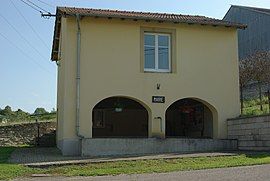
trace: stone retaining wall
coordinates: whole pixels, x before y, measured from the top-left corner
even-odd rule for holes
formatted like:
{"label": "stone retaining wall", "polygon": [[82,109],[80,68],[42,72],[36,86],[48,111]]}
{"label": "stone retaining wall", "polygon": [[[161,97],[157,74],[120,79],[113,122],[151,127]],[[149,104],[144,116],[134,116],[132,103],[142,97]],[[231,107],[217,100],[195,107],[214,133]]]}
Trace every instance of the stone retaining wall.
{"label": "stone retaining wall", "polygon": [[228,139],[237,139],[238,141],[238,146],[239,150],[244,150],[265,151],[270,151],[270,115],[266,115],[262,116],[246,117],[241,118],[229,119],[228,122]]}
{"label": "stone retaining wall", "polygon": [[0,126],[0,146],[14,146],[27,144],[28,145],[34,145],[36,144],[36,140],[38,133],[38,123],[39,125],[39,130],[41,139],[43,135],[54,133],[56,129],[56,122],[54,121],[47,121],[49,122],[30,123],[26,123],[16,124],[12,125]]}

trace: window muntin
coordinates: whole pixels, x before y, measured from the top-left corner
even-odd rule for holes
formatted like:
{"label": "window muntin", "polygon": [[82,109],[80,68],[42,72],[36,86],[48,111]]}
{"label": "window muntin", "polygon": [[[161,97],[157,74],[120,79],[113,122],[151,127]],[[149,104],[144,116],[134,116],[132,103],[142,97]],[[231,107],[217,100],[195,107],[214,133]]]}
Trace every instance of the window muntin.
{"label": "window muntin", "polygon": [[171,38],[169,34],[151,33],[144,33],[144,71],[155,72],[170,72],[171,70],[170,63],[171,65],[171,55],[170,44]]}

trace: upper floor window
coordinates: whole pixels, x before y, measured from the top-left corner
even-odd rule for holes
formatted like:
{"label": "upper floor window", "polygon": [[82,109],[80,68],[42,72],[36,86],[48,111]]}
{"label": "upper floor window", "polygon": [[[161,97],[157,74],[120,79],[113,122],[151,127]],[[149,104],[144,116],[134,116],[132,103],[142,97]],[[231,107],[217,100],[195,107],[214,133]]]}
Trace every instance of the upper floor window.
{"label": "upper floor window", "polygon": [[151,72],[171,72],[171,38],[170,34],[154,33],[144,33],[144,71]]}

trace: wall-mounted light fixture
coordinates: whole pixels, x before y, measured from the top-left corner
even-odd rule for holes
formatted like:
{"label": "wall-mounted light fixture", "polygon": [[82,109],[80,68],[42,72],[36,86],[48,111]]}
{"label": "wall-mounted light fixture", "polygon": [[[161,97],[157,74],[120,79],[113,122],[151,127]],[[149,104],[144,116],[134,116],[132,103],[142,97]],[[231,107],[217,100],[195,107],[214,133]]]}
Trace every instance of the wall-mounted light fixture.
{"label": "wall-mounted light fixture", "polygon": [[117,101],[114,106],[115,107],[114,110],[116,112],[122,112],[123,111],[123,107],[124,107],[122,103],[121,105],[120,98],[118,98]]}

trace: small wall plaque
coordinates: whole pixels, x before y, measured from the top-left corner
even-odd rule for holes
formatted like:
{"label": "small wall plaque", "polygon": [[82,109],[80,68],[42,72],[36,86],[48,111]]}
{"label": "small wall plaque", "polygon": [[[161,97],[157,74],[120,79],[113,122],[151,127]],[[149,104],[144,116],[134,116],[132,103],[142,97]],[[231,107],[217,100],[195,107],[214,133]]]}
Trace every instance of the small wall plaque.
{"label": "small wall plaque", "polygon": [[165,103],[165,97],[163,96],[152,96],[152,102],[155,103]]}

